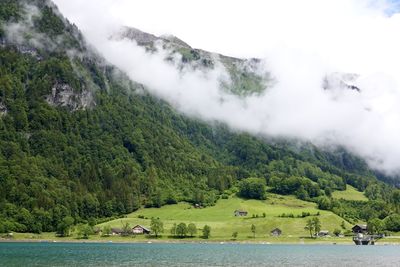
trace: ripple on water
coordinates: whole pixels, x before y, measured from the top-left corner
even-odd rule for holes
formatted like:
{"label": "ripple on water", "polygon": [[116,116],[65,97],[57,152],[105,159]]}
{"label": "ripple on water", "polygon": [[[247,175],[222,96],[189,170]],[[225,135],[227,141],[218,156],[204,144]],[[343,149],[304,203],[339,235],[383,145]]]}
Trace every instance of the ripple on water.
{"label": "ripple on water", "polygon": [[350,266],[400,266],[400,246],[369,246],[293,245],[238,244],[127,244],[103,243],[0,243],[0,266],[91,266],[95,267],[110,266],[241,266]]}

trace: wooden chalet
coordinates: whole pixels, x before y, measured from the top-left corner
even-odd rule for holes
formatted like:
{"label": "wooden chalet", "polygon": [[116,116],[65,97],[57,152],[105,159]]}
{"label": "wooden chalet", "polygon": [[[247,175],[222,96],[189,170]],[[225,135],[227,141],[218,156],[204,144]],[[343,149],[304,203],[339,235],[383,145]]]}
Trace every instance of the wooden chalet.
{"label": "wooden chalet", "polygon": [[140,225],[137,225],[132,228],[132,233],[135,234],[150,234],[151,231],[149,231],[151,230],[145,227]]}
{"label": "wooden chalet", "polygon": [[363,234],[367,234],[368,232],[367,225],[363,224],[356,224],[356,225],[352,227],[352,230],[354,234],[359,234],[359,233]]}

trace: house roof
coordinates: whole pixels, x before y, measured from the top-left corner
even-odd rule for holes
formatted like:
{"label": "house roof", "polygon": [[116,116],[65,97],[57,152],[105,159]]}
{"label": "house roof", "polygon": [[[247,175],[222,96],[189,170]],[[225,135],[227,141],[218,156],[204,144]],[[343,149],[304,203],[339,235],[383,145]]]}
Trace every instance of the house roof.
{"label": "house roof", "polygon": [[327,230],[322,230],[318,233],[327,234],[330,232]]}
{"label": "house roof", "polygon": [[234,212],[247,213],[247,211],[243,210],[235,210]]}
{"label": "house roof", "polygon": [[150,232],[150,229],[147,228],[141,225],[137,225],[132,228],[132,229],[139,228],[141,228],[146,231]]}
{"label": "house roof", "polygon": [[122,229],[118,228],[111,228],[111,231],[115,233],[122,233],[123,232]]}
{"label": "house roof", "polygon": [[363,224],[356,224],[355,227],[354,225],[352,229],[356,228],[357,227],[358,227],[364,230],[367,230],[367,225]]}
{"label": "house roof", "polygon": [[271,231],[272,232],[282,232],[282,230],[278,228],[276,228]]}

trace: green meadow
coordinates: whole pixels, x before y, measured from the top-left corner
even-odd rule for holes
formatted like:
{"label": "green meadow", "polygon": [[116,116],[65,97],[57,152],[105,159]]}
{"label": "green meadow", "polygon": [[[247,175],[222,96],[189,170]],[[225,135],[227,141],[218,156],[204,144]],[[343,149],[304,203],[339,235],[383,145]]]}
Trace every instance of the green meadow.
{"label": "green meadow", "polygon": [[[344,232],[351,229],[352,225],[339,216],[330,211],[318,210],[316,203],[299,200],[294,196],[286,196],[268,193],[268,200],[251,200],[243,199],[233,195],[227,199],[219,199],[215,206],[200,208],[196,208],[192,205],[184,202],[172,205],[167,205],[160,208],[142,208],[122,218],[96,225],[100,229],[107,225],[113,228],[122,228],[127,223],[132,227],[139,224],[150,229],[151,217],[160,218],[164,226],[164,232],[157,239],[150,235],[111,236],[103,237],[99,235],[91,235],[88,240],[77,239],[77,228],[70,237],[55,237],[55,233],[30,234],[15,233],[14,240],[53,240],[59,242],[68,241],[97,242],[182,242],[192,242],[206,241],[201,236],[201,230],[206,225],[211,226],[211,236],[207,241],[269,242],[274,243],[343,243],[352,244],[352,236],[336,237],[332,233],[336,228]],[[189,237],[182,239],[171,236],[170,231],[173,225],[181,223],[194,223],[197,228],[197,234],[193,237]],[[330,231],[330,237],[326,237],[314,239],[309,237],[309,232],[304,229],[307,220],[317,216],[321,222],[321,229]],[[354,187],[347,185],[347,189],[343,191],[336,191],[332,194],[332,198],[341,199],[367,201],[363,193],[358,191]],[[399,243],[400,239],[396,235],[379,242]],[[282,229],[282,235],[278,237],[271,236],[271,230],[276,228]],[[248,216],[234,216],[234,210],[243,210],[248,212]],[[256,228],[255,239],[251,230],[253,224]],[[232,237],[233,232],[237,232],[237,238]],[[345,228],[342,227],[343,221]]]}
{"label": "green meadow", "polygon": [[[171,239],[170,230],[174,223],[178,224],[182,222],[187,224],[191,223],[195,223],[198,229],[198,235],[193,239],[198,239],[201,232],[201,228],[205,225],[211,226],[211,240],[231,240],[233,232],[238,232],[237,240],[254,240],[251,230],[252,223],[256,226],[256,236],[255,240],[293,241],[301,239],[307,241],[309,234],[304,228],[307,220],[313,216],[318,216],[321,222],[322,230],[327,230],[332,233],[334,229],[341,229],[341,223],[345,220],[329,211],[324,211],[317,209],[316,204],[300,200],[292,196],[285,196],[270,194],[267,200],[246,200],[234,196],[228,199],[220,199],[215,206],[204,208],[195,208],[191,205],[187,203],[181,203],[173,205],[164,206],[160,208],[149,208],[141,209],[130,214],[125,218],[118,219],[98,225],[98,227],[108,226],[121,228],[124,224],[129,223],[132,227],[138,224],[149,227],[151,218],[156,217],[160,218],[164,224],[165,231],[161,239]],[[271,237],[270,231],[277,227],[283,231],[281,237]],[[248,211],[248,216],[238,217],[234,216],[234,211],[238,209]],[[283,213],[286,215],[293,214],[294,218],[288,217],[281,217]],[[312,216],[300,217],[303,213],[310,213]],[[346,229],[350,229],[353,226],[345,222]]]}
{"label": "green meadow", "polygon": [[[142,208],[122,218],[103,223],[95,226],[101,228],[107,225],[117,228],[122,228],[127,222],[132,227],[138,224],[149,228],[151,217],[157,217],[161,219],[164,225],[165,232],[157,239],[152,235],[111,236],[103,237],[99,235],[91,235],[88,240],[84,239],[77,239],[76,229],[70,237],[55,237],[55,233],[30,234],[26,233],[15,233],[13,239],[30,241],[51,240],[58,242],[182,242],[201,242],[205,241],[216,242],[228,241],[249,242],[292,243],[333,243],[352,244],[352,236],[340,237],[333,236],[333,230],[338,229],[345,231],[351,229],[352,225],[337,215],[329,211],[319,210],[315,203],[303,201],[291,196],[284,196],[268,193],[268,200],[246,200],[233,196],[228,199],[220,199],[215,206],[203,208],[196,208],[187,203],[182,203],[164,206],[160,208]],[[198,230],[196,236],[181,239],[170,236],[170,230],[174,223],[178,224],[182,222],[187,224],[195,223]],[[304,228],[308,219],[316,216],[321,220],[321,230],[328,230],[332,236],[314,239],[309,237],[309,233]],[[347,192],[341,192],[341,197],[354,198],[358,195],[359,199],[361,193],[348,186]],[[211,225],[211,236],[207,241],[200,237],[203,225]],[[397,235],[380,240],[377,244],[394,243],[399,243],[400,239]],[[234,216],[234,211],[238,209],[248,211],[248,216],[238,217]],[[270,231],[275,228],[282,229],[282,234],[279,238],[271,236]],[[253,223],[256,227],[256,234],[254,238],[250,228]],[[303,213],[310,213],[312,216],[301,217]],[[293,213],[293,217],[282,217],[282,214],[289,215]],[[231,238],[234,232],[238,233],[237,238]],[[340,226],[344,220],[345,230]]]}
{"label": "green meadow", "polygon": [[332,197],[336,199],[354,200],[357,201],[368,201],[367,197],[363,194],[365,193],[359,191],[350,185],[347,185],[345,191],[335,191],[332,193]]}

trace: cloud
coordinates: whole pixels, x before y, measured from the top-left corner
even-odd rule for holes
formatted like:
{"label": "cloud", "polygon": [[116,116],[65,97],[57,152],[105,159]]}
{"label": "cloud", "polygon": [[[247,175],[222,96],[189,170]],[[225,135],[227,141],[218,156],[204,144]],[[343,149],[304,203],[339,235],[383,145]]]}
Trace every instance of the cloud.
{"label": "cloud", "polygon": [[[63,47],[65,47],[65,40],[63,36],[59,36],[55,38],[51,38],[44,33],[38,31],[34,21],[42,17],[42,15],[40,10],[35,6],[28,3],[28,1],[22,3],[23,16],[18,22],[14,22],[6,23],[4,27],[6,38],[8,42],[18,45],[20,50],[25,50],[33,52],[37,49],[43,49],[49,51],[54,51]],[[70,52],[75,53],[72,49]],[[48,4],[52,4],[50,1]],[[73,33],[77,33],[77,31]]]}
{"label": "cloud", "polygon": [[[268,136],[296,138],[320,145],[340,145],[365,158],[372,167],[392,174],[400,171],[400,113],[400,76],[397,72],[400,68],[400,37],[397,33],[400,23],[400,15],[393,12],[393,4],[388,1],[329,0],[279,1],[210,0],[194,1],[189,5],[180,0],[163,1],[151,0],[147,1],[109,0],[99,1],[55,0],[62,12],[82,29],[89,40],[109,61],[122,69],[134,80],[147,85],[154,94],[164,98],[184,113],[210,121],[223,121],[235,129]],[[107,38],[122,24],[136,27],[157,34],[172,33],[195,47],[241,57],[257,57],[265,59],[266,65],[278,82],[261,95],[241,98],[225,93],[219,89],[220,78],[227,75],[222,65],[209,72],[187,71],[183,74],[172,65],[165,62],[162,53],[150,55],[142,48],[131,42],[111,40]],[[322,80],[329,73],[358,73],[357,78],[352,81],[362,92],[337,87],[324,91]]]}

